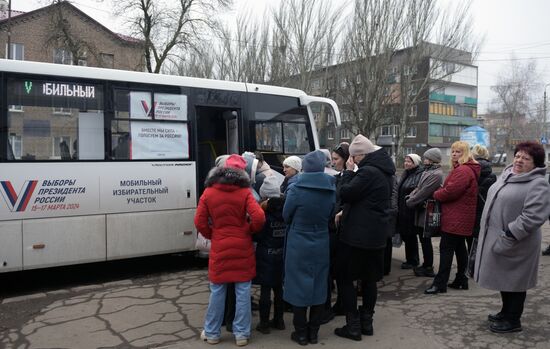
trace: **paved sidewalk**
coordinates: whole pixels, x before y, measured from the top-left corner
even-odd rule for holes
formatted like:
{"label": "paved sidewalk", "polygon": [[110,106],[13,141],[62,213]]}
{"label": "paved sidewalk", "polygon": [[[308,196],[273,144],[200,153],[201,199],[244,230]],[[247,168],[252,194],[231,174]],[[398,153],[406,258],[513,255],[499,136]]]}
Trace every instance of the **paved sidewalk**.
{"label": "paved sidewalk", "polygon": [[[206,269],[185,272],[169,273],[157,276],[61,290],[21,297],[3,299],[0,308],[0,348],[207,348],[211,346],[198,339],[208,299]],[[489,331],[486,315],[499,310],[500,298],[497,292],[480,289],[471,281],[469,291],[450,290],[445,294],[427,296],[421,292],[432,283],[430,278],[415,278],[411,272],[398,269],[405,253],[402,247],[394,250],[393,272],[380,285],[379,298],[374,321],[375,335],[356,342],[336,337],[333,333],[334,328],[343,325],[344,317],[338,317],[330,323],[321,327],[318,347],[341,348],[444,348],[522,348],[550,349],[550,257],[541,257],[539,287],[528,292],[523,320],[524,332],[496,336]],[[287,330],[264,335],[254,330],[249,346],[255,348],[277,348],[297,345],[289,340],[292,325],[290,313],[285,315]],[[230,333],[222,331],[222,341],[216,348],[232,348],[236,345]],[[550,227],[545,223],[543,248],[550,242]],[[253,327],[258,323],[258,313],[254,312]]]}

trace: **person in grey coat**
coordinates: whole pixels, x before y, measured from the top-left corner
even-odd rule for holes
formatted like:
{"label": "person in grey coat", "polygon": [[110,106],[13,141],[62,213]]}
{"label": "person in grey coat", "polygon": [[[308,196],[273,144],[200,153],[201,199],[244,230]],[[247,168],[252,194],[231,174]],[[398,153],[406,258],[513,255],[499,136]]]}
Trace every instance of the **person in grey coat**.
{"label": "person in grey coat", "polygon": [[483,288],[500,291],[502,300],[502,307],[500,312],[488,316],[491,331],[498,333],[516,332],[522,330],[520,319],[523,311],[527,290],[536,286],[541,244],[541,227],[550,214],[550,187],[545,178],[546,169],[544,148],[536,142],[522,142],[515,147],[513,163],[505,168],[495,184],[490,187],[482,216],[474,271],[474,279]]}
{"label": "person in grey coat", "polygon": [[423,255],[423,264],[419,267],[414,268],[414,272],[416,276],[434,277],[433,262],[433,248],[431,238],[423,236],[423,232],[425,217],[425,208],[424,203],[427,199],[431,199],[435,191],[440,188],[443,181],[443,172],[440,165],[441,159],[441,152],[439,148],[431,148],[424,153],[424,171],[415,190],[407,197],[406,202],[407,207],[412,208],[416,208],[415,226],[417,227],[418,237],[421,243]]}

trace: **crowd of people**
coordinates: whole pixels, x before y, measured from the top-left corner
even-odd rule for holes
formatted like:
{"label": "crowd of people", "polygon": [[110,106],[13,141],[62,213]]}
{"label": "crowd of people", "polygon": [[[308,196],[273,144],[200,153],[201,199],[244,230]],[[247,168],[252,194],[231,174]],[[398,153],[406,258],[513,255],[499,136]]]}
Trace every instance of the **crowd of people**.
{"label": "crowd of people", "polygon": [[[238,346],[247,345],[251,334],[251,284],[257,284],[260,288],[258,332],[265,334],[286,328],[283,315],[288,304],[293,314],[291,339],[300,345],[317,344],[319,327],[339,315],[345,315],[346,325],[334,330],[335,335],[357,341],[374,334],[373,320],[378,293],[377,283],[390,272],[392,237],[399,236],[405,245],[405,260],[401,265],[401,269],[411,269],[416,277],[433,277],[432,285],[423,292],[429,295],[447,292],[447,288],[468,290],[467,269],[471,269],[473,279],[482,287],[501,292],[502,310],[488,316],[490,331],[499,333],[520,331],[526,291],[536,285],[541,243],[541,226],[550,215],[550,185],[545,178],[546,170],[544,149],[536,142],[519,143],[515,149],[513,162],[497,177],[492,171],[487,149],[478,144],[471,149],[468,143],[459,141],[452,144],[448,176],[444,176],[441,151],[437,148],[428,149],[423,155],[407,154],[404,159],[404,170],[398,179],[394,163],[386,151],[359,134],[351,143],[341,143],[330,153],[317,150],[300,157],[291,155],[283,161],[284,179],[282,183],[261,156],[249,153],[219,157],[206,180],[206,188],[199,201],[195,218],[196,229],[211,242],[208,270],[210,297],[201,338],[211,344],[219,344],[223,322],[232,331]],[[435,200],[440,208],[440,259],[437,274],[434,269],[433,232],[426,229],[428,200]],[[455,254],[458,263],[455,279],[448,284]],[[419,241],[422,249],[422,262],[419,255]],[[233,311],[228,309],[227,302],[233,303]],[[332,293],[336,291],[336,302],[332,302]],[[358,295],[363,303],[358,307]]]}

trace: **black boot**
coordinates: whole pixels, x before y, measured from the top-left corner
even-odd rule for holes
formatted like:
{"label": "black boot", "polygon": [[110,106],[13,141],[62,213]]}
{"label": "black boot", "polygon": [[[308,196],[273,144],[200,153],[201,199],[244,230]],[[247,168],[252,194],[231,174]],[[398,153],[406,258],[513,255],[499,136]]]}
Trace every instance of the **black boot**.
{"label": "black boot", "polygon": [[318,333],[320,326],[314,326],[310,324],[308,327],[308,342],[311,344],[317,344],[318,342]]}
{"label": "black boot", "polygon": [[318,344],[318,332],[320,327],[321,321],[320,321],[323,314],[326,309],[324,305],[316,305],[311,307],[310,308],[310,317],[308,325],[308,340],[310,344]]}
{"label": "black boot", "polygon": [[373,334],[373,312],[369,312],[360,307],[360,316],[361,332],[363,335],[372,336]]}
{"label": "black boot", "polygon": [[270,323],[270,326],[278,330],[285,330],[284,316],[284,304],[283,300],[279,301],[276,300],[274,303],[274,314],[273,318]]}
{"label": "black boot", "polygon": [[307,320],[307,307],[293,307],[293,312],[294,314],[293,319],[293,323],[295,331],[291,333],[291,339],[300,345],[307,345],[308,341],[308,335],[307,331],[308,327]]}
{"label": "black boot", "polygon": [[259,307],[260,322],[256,328],[258,331],[264,334],[269,334],[270,332],[269,315],[271,306],[271,302],[268,298],[267,300],[260,298]]}
{"label": "black boot", "polygon": [[452,283],[448,284],[448,287],[454,289],[459,289],[468,290],[468,279],[466,276],[457,274],[454,281]]}
{"label": "black boot", "polygon": [[307,328],[303,327],[305,328],[295,328],[295,331],[291,333],[291,340],[299,344],[300,345],[304,346],[308,344]]}
{"label": "black boot", "polygon": [[359,315],[357,311],[349,313],[346,313],[346,325],[341,328],[336,328],[333,332],[338,336],[350,339],[357,341],[361,341],[361,325]]}

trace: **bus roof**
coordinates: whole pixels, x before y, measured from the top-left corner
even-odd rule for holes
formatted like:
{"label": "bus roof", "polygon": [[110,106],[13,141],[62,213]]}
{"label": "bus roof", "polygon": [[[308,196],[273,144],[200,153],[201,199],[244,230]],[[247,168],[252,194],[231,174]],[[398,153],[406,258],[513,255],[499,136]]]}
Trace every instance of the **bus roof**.
{"label": "bus roof", "polygon": [[168,85],[236,91],[297,97],[307,95],[303,91],[296,89],[267,85],[208,79],[159,74],[102,68],[67,65],[37,62],[0,59],[0,71],[18,73],[82,78],[94,80],[105,80]]}

